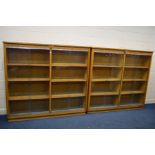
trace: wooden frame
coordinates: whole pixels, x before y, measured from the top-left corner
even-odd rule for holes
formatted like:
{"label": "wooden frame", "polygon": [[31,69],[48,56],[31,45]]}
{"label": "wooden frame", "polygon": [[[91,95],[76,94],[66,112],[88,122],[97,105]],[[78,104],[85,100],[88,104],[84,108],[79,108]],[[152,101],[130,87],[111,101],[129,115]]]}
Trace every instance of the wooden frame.
{"label": "wooden frame", "polygon": [[[14,121],[38,118],[44,118],[52,116],[57,116],[75,114],[83,114],[88,112],[103,111],[107,111],[123,109],[141,108],[144,106],[147,88],[152,52],[148,51],[141,51],[122,49],[100,48],[87,47],[68,45],[55,45],[47,44],[25,43],[20,43],[4,42],[4,54],[6,94],[6,103],[8,119],[10,121]],[[141,101],[142,104],[128,105],[121,105],[122,96],[136,94],[140,96],[141,92],[145,95]],[[148,61],[145,66],[138,66],[126,65],[126,57],[129,55],[147,57],[149,57]],[[103,96],[103,103],[106,97],[109,103],[116,102],[115,106],[99,107],[91,107],[91,96],[98,97]],[[145,79],[125,78],[128,75],[135,69],[144,70],[145,74]],[[44,109],[43,111],[31,112],[20,114],[11,114],[12,105],[17,105],[14,111],[26,110],[20,105],[22,100],[23,104],[29,111],[29,106],[26,104],[29,100],[30,109],[35,111]],[[130,91],[122,91],[130,89],[129,88],[128,84],[124,86],[124,83],[133,83],[134,82],[139,82],[134,89],[139,89],[141,83],[145,83],[142,89],[144,90]],[[26,55],[22,58],[17,51],[22,49],[34,51],[32,55]],[[110,55],[109,58],[104,59],[106,63],[102,65],[102,54]],[[16,53],[10,56],[8,60],[8,48],[9,48]],[[96,67],[96,77],[102,77],[100,78],[92,78]],[[16,62],[16,57],[21,58],[20,61]],[[25,89],[21,89],[20,83],[22,83]],[[139,63],[143,65],[143,61],[139,60]],[[29,86],[31,87],[30,92],[27,91]],[[110,92],[105,90],[110,87]],[[117,65],[120,58],[121,63]],[[27,87],[25,83],[30,83]],[[26,56],[27,61],[23,60]],[[58,106],[60,103],[64,106]],[[125,72],[129,69],[129,73]],[[66,78],[69,74],[70,78]],[[112,79],[108,77],[112,75]],[[67,103],[69,107],[65,107]],[[104,87],[104,92],[101,91]],[[99,90],[99,93],[94,91]],[[73,103],[76,103],[74,108]],[[22,54],[27,53],[23,51]],[[131,56],[128,63],[130,63]],[[134,61],[136,58],[133,58],[133,63]],[[111,56],[113,57],[111,62]],[[119,75],[116,78],[115,75]],[[67,109],[61,109],[63,107]]]}

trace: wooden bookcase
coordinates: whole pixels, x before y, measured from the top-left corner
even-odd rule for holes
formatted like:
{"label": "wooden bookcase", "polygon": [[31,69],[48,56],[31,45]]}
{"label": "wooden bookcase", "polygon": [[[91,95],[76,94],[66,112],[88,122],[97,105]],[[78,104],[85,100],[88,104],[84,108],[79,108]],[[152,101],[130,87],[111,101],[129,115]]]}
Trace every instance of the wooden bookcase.
{"label": "wooden bookcase", "polygon": [[86,112],[87,104],[87,94],[88,86],[89,70],[90,52],[88,48],[59,47],[55,46],[54,46],[51,51],[51,68],[50,72],[51,76],[50,78],[51,80],[50,87],[50,91],[51,97],[50,102],[51,106],[50,107],[50,111],[53,113],[58,114],[62,112],[66,113],[70,112],[75,113],[79,112],[84,113]]}
{"label": "wooden bookcase", "polygon": [[127,51],[126,50],[125,55],[124,70],[123,74],[121,90],[120,95],[120,105],[121,107],[126,106],[144,106],[146,94],[147,86],[149,75],[150,66],[151,62],[151,57],[152,53],[146,52]]}
{"label": "wooden bookcase", "polygon": [[26,45],[6,43],[4,44],[5,58],[6,82],[7,109],[8,117],[9,121],[17,120],[34,118],[39,117],[45,117],[66,114],[70,114],[85,113],[87,108],[87,96],[89,72],[89,68],[90,54],[89,48],[68,47],[58,46],[52,46]]}
{"label": "wooden bookcase", "polygon": [[144,52],[114,49],[98,49],[93,48],[92,50],[90,70],[89,88],[88,107],[88,112],[101,111],[106,111],[122,109],[140,108],[144,106],[146,94],[148,80],[151,60],[152,52]]}
{"label": "wooden bookcase", "polygon": [[110,49],[87,47],[41,44],[16,43],[4,42],[4,56],[5,66],[6,88],[7,112],[9,121],[13,121],[44,117],[75,114],[83,114],[87,112],[102,111],[106,111],[122,109],[142,108],[144,106],[147,88],[152,52],[117,49]]}

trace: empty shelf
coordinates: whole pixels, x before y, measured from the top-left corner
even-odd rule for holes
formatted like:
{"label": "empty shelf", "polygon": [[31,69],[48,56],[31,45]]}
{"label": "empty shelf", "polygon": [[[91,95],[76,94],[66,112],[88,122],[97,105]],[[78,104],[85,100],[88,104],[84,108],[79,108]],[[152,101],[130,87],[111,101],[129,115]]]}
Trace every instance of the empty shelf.
{"label": "empty shelf", "polygon": [[142,66],[125,66],[125,68],[131,68],[135,69],[133,68],[138,69],[136,68],[142,69],[146,69],[150,67]]}
{"label": "empty shelf", "polygon": [[118,92],[95,92],[91,93],[92,96],[96,96],[109,95],[118,95],[120,93]]}
{"label": "empty shelf", "polygon": [[114,65],[116,66],[112,65],[114,66],[106,65],[93,65],[93,67],[102,67],[115,68],[121,68],[123,66],[118,66]]}
{"label": "empty shelf", "polygon": [[132,102],[130,103],[122,104],[121,102],[120,107],[129,107],[132,106],[130,107],[134,106],[132,107],[136,106],[134,107],[138,106],[142,106],[144,104],[142,103],[136,102]]}
{"label": "empty shelf", "polygon": [[49,81],[51,79],[47,78],[9,78],[8,81],[13,81],[11,82],[16,81],[14,82],[19,81]]}
{"label": "empty shelf", "polygon": [[73,63],[53,63],[52,66],[57,67],[87,67],[87,64]]}
{"label": "empty shelf", "polygon": [[145,79],[123,79],[123,81],[148,81]]}
{"label": "empty shelf", "polygon": [[93,82],[97,82],[108,81],[121,81],[121,79],[111,78],[107,79],[92,79]]}
{"label": "empty shelf", "polygon": [[12,116],[18,116],[23,115],[21,116],[26,115],[31,115],[44,114],[49,114],[49,111],[41,111],[33,112],[29,111],[31,112],[18,113],[13,113],[9,115]]}
{"label": "empty shelf", "polygon": [[48,99],[49,97],[49,95],[30,95],[32,96],[28,95],[30,96],[13,96],[9,97],[10,102],[11,101],[18,100],[26,100],[39,99]]}
{"label": "empty shelf", "polygon": [[77,93],[75,94],[57,94],[51,95],[51,98],[67,98],[78,97],[82,97],[86,95],[82,93]]}
{"label": "empty shelf", "polygon": [[122,91],[121,94],[143,94],[145,92],[143,91]]}
{"label": "empty shelf", "polygon": [[52,79],[52,82],[85,82],[87,80],[85,79]]}
{"label": "empty shelf", "polygon": [[9,63],[8,66],[42,66],[40,67],[44,66],[47,67],[45,66],[49,66],[49,64],[31,64],[17,63]]}

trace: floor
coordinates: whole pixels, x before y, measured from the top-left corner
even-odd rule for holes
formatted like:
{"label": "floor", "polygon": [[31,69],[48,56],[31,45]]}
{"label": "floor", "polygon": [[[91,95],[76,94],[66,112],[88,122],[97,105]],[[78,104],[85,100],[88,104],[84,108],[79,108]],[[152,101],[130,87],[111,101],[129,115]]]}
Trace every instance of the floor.
{"label": "floor", "polygon": [[126,110],[114,112],[103,112],[84,115],[75,116],[71,116],[54,118],[42,119],[36,120],[32,120],[17,122],[7,122],[6,116],[4,115],[0,115],[0,128],[3,129],[155,129],[155,104],[147,104],[144,109],[136,110]]}

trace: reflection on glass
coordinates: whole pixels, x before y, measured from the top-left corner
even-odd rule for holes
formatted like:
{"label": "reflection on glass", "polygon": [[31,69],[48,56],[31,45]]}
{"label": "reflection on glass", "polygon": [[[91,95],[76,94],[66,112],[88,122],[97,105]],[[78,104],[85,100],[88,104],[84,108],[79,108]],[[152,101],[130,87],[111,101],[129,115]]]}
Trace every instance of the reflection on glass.
{"label": "reflection on glass", "polygon": [[116,105],[118,101],[118,96],[117,95],[113,96],[115,95],[111,96],[112,95],[108,96],[92,96],[91,98],[91,102],[90,106],[93,107],[105,107],[106,108],[107,107],[116,106]]}
{"label": "reflection on glass", "polygon": [[56,99],[52,99],[52,109],[53,111],[66,110],[81,108],[85,107],[84,106],[84,98],[82,97],[79,97],[75,98],[64,98]]}
{"label": "reflection on glass", "polygon": [[131,105],[142,104],[144,100],[144,94],[130,94],[128,95],[121,95],[121,103],[119,104],[124,105]]}

